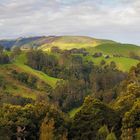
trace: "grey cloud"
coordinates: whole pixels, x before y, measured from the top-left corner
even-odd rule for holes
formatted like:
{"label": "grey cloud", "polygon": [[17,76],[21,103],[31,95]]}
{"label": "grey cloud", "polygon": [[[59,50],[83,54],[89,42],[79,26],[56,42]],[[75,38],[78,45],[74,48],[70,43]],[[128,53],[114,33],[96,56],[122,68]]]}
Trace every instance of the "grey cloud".
{"label": "grey cloud", "polygon": [[120,41],[140,44],[140,26],[139,28],[140,22],[140,0],[117,0],[115,4],[106,2],[109,0],[69,0],[69,2],[65,0],[30,0],[26,1],[16,0],[2,0],[0,3],[0,38],[13,38],[21,36],[40,35],[55,35],[53,34],[60,35],[89,35],[91,36],[112,39]]}

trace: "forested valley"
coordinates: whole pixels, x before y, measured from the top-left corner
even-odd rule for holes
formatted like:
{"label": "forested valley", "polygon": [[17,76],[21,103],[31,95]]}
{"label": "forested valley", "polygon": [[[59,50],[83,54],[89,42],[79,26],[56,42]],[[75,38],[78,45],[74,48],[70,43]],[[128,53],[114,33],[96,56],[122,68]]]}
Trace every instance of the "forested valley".
{"label": "forested valley", "polygon": [[[0,50],[0,118],[0,140],[140,140],[140,62],[136,66],[132,66],[128,72],[119,70],[115,61],[107,62],[105,61],[111,56],[105,56],[105,59],[102,59],[98,65],[86,57],[90,55],[89,54],[86,49],[78,49],[62,50],[57,47],[53,47],[48,51],[43,51],[39,49],[33,48],[29,50],[23,50],[17,47],[10,50],[8,49],[4,49],[1,45]],[[97,52],[92,55],[93,60],[100,56],[101,58],[102,53]],[[49,81],[45,80],[40,76],[43,74],[52,80]],[[53,81],[52,77],[55,78],[56,83],[52,86]],[[26,96],[25,92],[30,92]],[[15,93],[19,90],[18,94]]]}

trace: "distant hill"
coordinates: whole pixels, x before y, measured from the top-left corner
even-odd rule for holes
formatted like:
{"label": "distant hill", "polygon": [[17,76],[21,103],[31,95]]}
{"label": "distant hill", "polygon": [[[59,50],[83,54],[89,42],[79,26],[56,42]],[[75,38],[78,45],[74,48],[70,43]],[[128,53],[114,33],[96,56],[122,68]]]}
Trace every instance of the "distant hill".
{"label": "distant hill", "polygon": [[89,37],[83,36],[46,36],[41,36],[39,37],[34,37],[24,38],[20,38],[12,40],[0,40],[0,44],[4,46],[5,48],[18,47],[24,48],[35,47],[40,47],[44,50],[53,46],[57,46],[63,49],[69,49],[77,47],[79,48],[84,47],[88,47],[93,46],[91,47],[104,43],[116,43],[113,41],[109,40],[105,40],[97,39]]}
{"label": "distant hill", "polygon": [[106,43],[116,43],[115,41],[107,40],[98,39],[90,37],[82,36],[61,36],[57,37],[52,41],[48,43],[46,43],[39,47],[44,51],[47,50],[53,46],[56,46],[60,48],[61,49],[66,49],[79,48],[83,48],[94,47],[101,44]]}
{"label": "distant hill", "polygon": [[124,44],[116,42],[111,40],[99,39],[94,38],[85,36],[37,36],[35,37],[20,38],[13,40],[0,40],[0,45],[4,46],[6,48],[20,47],[22,50],[26,50],[32,48],[36,48],[46,51],[50,50],[52,46],[58,47],[63,50],[67,50],[75,48],[84,48],[91,54],[95,53],[96,52],[101,52],[106,55],[120,55],[125,57],[129,57],[130,53],[135,53],[136,55],[140,55],[140,46],[135,45],[131,44]]}

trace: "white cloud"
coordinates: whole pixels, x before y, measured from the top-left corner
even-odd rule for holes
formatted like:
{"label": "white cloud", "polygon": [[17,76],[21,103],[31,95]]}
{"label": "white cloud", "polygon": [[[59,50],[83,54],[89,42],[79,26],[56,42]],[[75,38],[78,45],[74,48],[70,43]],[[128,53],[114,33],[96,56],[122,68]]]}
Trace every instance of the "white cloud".
{"label": "white cloud", "polygon": [[140,44],[140,26],[139,28],[140,22],[140,0],[116,0],[112,1],[104,0],[47,0],[30,0],[26,1],[20,0],[2,0],[0,3],[0,38],[12,38],[21,36],[38,35],[62,35],[66,34],[75,35],[90,35],[95,37],[104,38],[114,39],[119,41],[130,42]]}

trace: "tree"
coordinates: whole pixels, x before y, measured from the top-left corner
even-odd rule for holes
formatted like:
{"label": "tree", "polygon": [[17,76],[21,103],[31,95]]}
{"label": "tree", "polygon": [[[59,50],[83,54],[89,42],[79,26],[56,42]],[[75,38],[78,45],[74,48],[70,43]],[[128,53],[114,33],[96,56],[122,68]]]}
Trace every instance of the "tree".
{"label": "tree", "polygon": [[101,66],[105,65],[106,63],[105,59],[104,61],[103,59],[100,63]]}
{"label": "tree", "polygon": [[116,64],[113,60],[110,64],[111,69],[114,70],[117,68]]}
{"label": "tree", "polygon": [[67,131],[67,123],[65,115],[55,107],[53,105],[50,109],[49,107],[48,113],[47,111],[45,118],[42,123],[40,130],[40,140],[52,140],[54,139],[59,140],[63,140],[61,139],[67,140],[67,135],[66,137]]}
{"label": "tree", "polygon": [[139,121],[140,115],[140,101],[138,98],[138,100],[134,102],[134,104],[130,110],[125,113],[122,121],[122,133],[121,138],[124,139],[128,137],[131,139],[136,138],[136,140],[139,136],[139,132],[140,120]]}
{"label": "tree", "polygon": [[109,130],[113,130],[112,129],[118,133],[118,128],[121,126],[118,126],[119,124],[120,119],[118,114],[112,109],[100,101],[90,96],[89,96],[85,98],[84,102],[80,111],[75,115],[72,126],[69,136],[70,139],[87,140],[91,140],[91,138],[95,138],[97,137],[97,133],[100,128],[104,125],[107,125]]}
{"label": "tree", "polygon": [[2,54],[4,49],[4,48],[1,44],[0,46],[0,54]]}
{"label": "tree", "polygon": [[106,140],[117,140],[117,139],[114,133],[112,132],[107,136]]}
{"label": "tree", "polygon": [[107,135],[108,137],[109,131],[106,125],[105,125],[101,127],[98,131],[97,135],[96,140],[106,140]]}
{"label": "tree", "polygon": [[53,140],[54,138],[54,120],[53,119],[49,120],[48,119],[46,116],[41,126],[41,129],[40,140]]}

